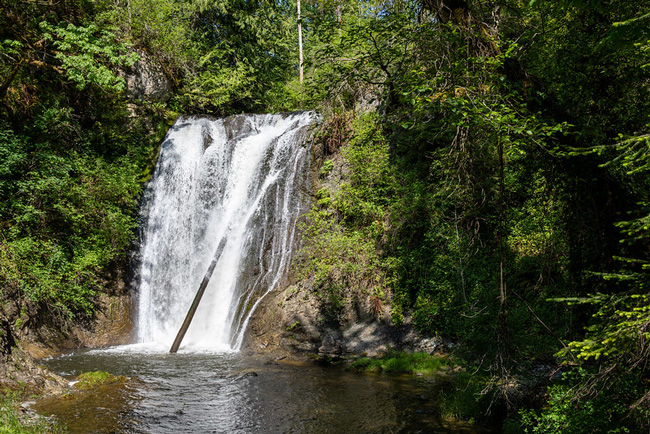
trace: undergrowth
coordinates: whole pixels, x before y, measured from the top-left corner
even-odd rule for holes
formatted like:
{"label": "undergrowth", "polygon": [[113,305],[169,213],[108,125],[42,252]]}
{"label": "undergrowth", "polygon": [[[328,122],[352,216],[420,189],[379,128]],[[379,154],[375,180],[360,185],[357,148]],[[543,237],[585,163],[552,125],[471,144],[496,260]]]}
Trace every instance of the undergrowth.
{"label": "undergrowth", "polygon": [[34,414],[21,414],[19,408],[19,396],[14,392],[9,392],[4,395],[0,395],[0,434],[36,434],[45,433],[62,434],[67,432],[65,427],[57,423]]}
{"label": "undergrowth", "polygon": [[386,356],[379,358],[362,357],[354,361],[350,368],[363,372],[380,372],[403,373],[411,373],[424,375],[428,375],[438,373],[450,367],[453,363],[449,358],[436,355],[432,355],[422,352],[411,353],[391,350]]}

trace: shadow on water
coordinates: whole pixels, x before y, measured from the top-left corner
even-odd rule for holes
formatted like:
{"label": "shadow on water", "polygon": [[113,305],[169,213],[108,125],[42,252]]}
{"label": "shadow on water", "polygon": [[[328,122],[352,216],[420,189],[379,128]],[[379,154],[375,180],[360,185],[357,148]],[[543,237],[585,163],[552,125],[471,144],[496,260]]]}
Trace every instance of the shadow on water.
{"label": "shadow on water", "polygon": [[419,378],[408,375],[356,374],[335,366],[324,367],[309,363],[262,362],[235,354],[146,354],[92,351],[76,353],[47,361],[48,367],[64,375],[72,377],[87,371],[101,370],[133,378],[125,384],[100,386],[92,391],[75,393],[63,398],[48,398],[37,403],[34,408],[41,414],[54,416],[68,426],[70,433],[373,433],[473,433],[488,432],[470,424],[441,418],[435,401],[439,388],[434,377]]}

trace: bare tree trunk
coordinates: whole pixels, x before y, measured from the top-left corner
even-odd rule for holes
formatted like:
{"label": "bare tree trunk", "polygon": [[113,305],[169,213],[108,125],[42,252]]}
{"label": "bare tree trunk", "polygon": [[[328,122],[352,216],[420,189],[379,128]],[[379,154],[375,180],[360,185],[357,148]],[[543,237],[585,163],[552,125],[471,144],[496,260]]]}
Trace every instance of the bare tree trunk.
{"label": "bare tree trunk", "polygon": [[340,4],[341,3],[337,4],[335,14],[336,12],[336,17],[338,25],[338,34],[340,38],[342,35],[342,8]]}
{"label": "bare tree trunk", "polygon": [[189,327],[210,279],[215,268],[222,254],[226,244],[227,238],[224,236],[217,247],[213,259],[206,272],[193,301],[182,325],[174,341],[170,350],[170,353],[176,353],[178,350]]}
{"label": "bare tree trunk", "polygon": [[127,0],[128,19],[129,30],[131,33],[132,29],[132,14],[131,1],[129,0]]}
{"label": "bare tree trunk", "polygon": [[303,57],[302,34],[301,10],[301,4],[300,0],[297,0],[297,9],[298,31],[299,57],[299,80],[302,85],[303,82]]}

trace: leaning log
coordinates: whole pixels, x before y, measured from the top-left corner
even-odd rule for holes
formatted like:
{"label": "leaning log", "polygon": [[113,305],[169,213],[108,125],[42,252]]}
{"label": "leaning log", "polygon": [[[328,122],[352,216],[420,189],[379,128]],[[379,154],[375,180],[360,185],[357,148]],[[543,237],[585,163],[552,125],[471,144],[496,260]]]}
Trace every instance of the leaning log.
{"label": "leaning log", "polygon": [[223,252],[227,240],[225,235],[220,242],[216,250],[212,261],[205,274],[183,323],[176,337],[170,350],[170,353],[175,353],[177,352],[191,322],[211,277],[214,270]]}

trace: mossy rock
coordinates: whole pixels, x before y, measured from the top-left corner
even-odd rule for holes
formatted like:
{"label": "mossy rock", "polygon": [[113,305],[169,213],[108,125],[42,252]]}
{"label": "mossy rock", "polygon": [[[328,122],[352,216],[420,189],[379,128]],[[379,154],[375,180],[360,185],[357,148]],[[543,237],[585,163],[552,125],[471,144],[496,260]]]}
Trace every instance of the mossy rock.
{"label": "mossy rock", "polygon": [[124,375],[116,376],[104,371],[96,371],[92,372],[87,372],[80,375],[77,379],[77,383],[74,384],[74,387],[79,390],[90,390],[102,385],[109,385],[126,383],[127,379]]}

